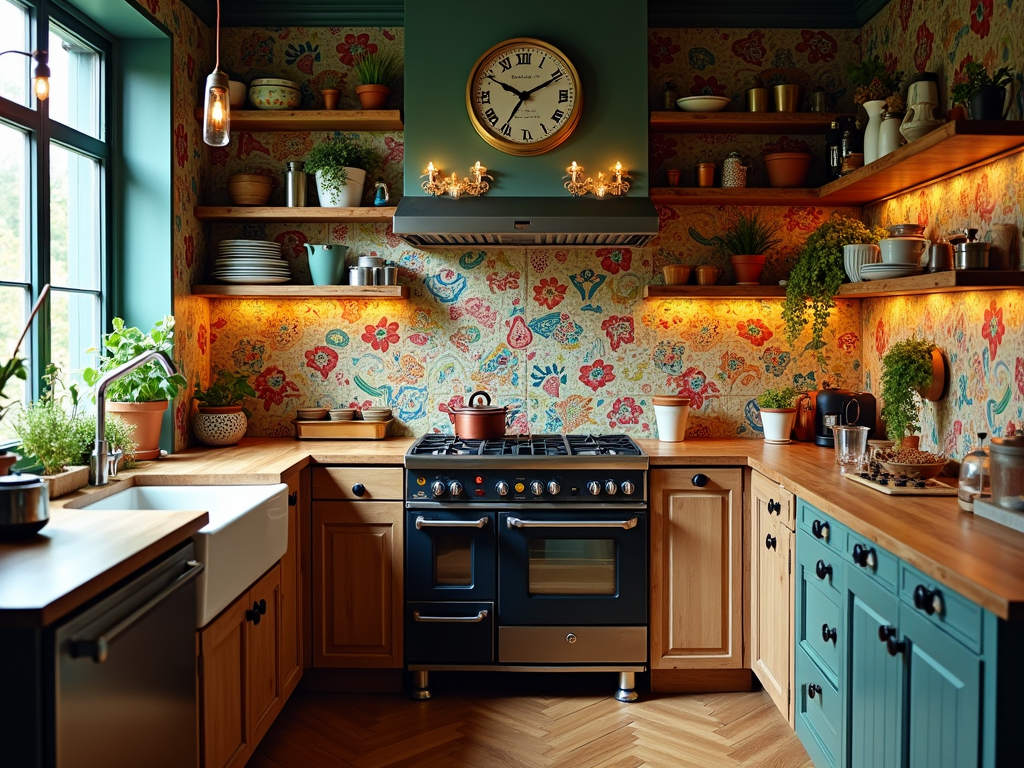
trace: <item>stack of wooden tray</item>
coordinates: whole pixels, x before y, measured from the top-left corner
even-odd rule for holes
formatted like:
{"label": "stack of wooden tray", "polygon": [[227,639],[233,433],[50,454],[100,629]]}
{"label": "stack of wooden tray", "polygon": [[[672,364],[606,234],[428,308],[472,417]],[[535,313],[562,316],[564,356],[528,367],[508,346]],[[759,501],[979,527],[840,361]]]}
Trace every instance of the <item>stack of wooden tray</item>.
{"label": "stack of wooden tray", "polygon": [[387,436],[388,428],[394,419],[390,419],[386,421],[374,421],[352,420],[343,421],[335,420],[317,420],[313,421],[293,420],[296,430],[296,439],[380,440]]}

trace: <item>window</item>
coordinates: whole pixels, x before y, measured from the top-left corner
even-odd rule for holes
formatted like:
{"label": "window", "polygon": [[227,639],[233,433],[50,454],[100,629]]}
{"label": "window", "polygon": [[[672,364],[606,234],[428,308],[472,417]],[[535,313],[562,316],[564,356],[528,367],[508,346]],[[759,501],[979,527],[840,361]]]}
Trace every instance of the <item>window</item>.
{"label": "window", "polygon": [[[85,22],[46,0],[31,2],[0,0],[0,50],[49,50],[50,98],[40,104],[31,90],[32,60],[15,54],[0,57],[0,359],[8,359],[30,309],[46,282],[52,289],[18,354],[29,359],[30,377],[21,392],[16,391],[21,382],[9,383],[4,395],[25,400],[39,396],[45,366],[52,361],[69,373],[94,362],[85,350],[98,346],[107,315],[108,255],[107,239],[109,146],[107,133],[109,100],[105,85],[110,42]],[[0,446],[13,438],[10,418],[0,422]]]}

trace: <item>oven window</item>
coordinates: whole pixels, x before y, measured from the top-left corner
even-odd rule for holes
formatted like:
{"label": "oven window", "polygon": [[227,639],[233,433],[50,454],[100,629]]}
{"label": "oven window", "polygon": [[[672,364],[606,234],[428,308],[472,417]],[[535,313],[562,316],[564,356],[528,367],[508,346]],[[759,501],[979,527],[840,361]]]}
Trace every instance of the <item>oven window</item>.
{"label": "oven window", "polygon": [[442,533],[433,535],[434,545],[434,582],[436,586],[472,586],[473,582],[472,567],[472,538],[464,534],[447,534]]}
{"label": "oven window", "polygon": [[529,595],[615,595],[617,591],[615,544],[613,539],[531,539],[529,547]]}

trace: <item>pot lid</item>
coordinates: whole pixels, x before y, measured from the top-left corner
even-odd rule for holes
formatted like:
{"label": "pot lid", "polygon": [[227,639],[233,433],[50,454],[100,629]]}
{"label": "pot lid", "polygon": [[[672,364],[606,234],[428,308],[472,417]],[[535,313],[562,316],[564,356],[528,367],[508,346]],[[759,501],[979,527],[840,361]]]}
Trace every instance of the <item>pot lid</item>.
{"label": "pot lid", "polygon": [[990,442],[990,449],[993,453],[997,453],[1018,456],[1024,456],[1024,436],[1014,436],[1012,437],[994,437]]}
{"label": "pot lid", "polygon": [[0,476],[0,490],[29,488],[38,486],[45,482],[43,478],[39,476],[31,474],[14,475]]}
{"label": "pot lid", "polygon": [[662,395],[662,396],[653,396],[653,405],[676,406],[688,406],[691,402],[691,398],[683,396],[678,396]]}
{"label": "pot lid", "polygon": [[[461,408],[454,409],[454,414],[474,414],[505,413],[507,410],[507,406],[492,406],[490,395],[483,391],[476,391],[470,395],[467,405]],[[482,398],[483,404],[478,403]]]}

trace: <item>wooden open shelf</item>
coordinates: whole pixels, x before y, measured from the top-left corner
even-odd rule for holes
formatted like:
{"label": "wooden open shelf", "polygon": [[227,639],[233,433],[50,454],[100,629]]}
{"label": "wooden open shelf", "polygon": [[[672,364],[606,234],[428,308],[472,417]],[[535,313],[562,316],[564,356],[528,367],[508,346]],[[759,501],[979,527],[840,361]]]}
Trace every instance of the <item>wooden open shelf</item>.
{"label": "wooden open shelf", "polygon": [[389,222],[393,217],[396,209],[394,206],[386,207],[332,208],[318,207],[270,207],[248,206],[198,206],[194,208],[197,219],[207,221],[236,221],[244,223],[261,222],[333,223],[341,222],[368,223]]}
{"label": "wooden open shelf", "polygon": [[650,113],[650,131],[661,133],[717,133],[779,135],[784,134],[798,135],[823,134],[829,129],[831,122],[845,116],[840,113],[784,113],[762,112],[694,112],[658,111]]}
{"label": "wooden open shelf", "polygon": [[645,288],[644,298],[655,299],[676,299],[680,298],[703,299],[744,299],[785,298],[785,287],[781,286],[760,285],[754,286],[728,285],[711,285],[707,286],[693,285],[650,285]]}
{"label": "wooden open shelf", "polygon": [[818,190],[814,188],[758,188],[754,187],[734,188],[659,187],[650,189],[650,198],[655,205],[722,205],[778,206],[819,205]]}
{"label": "wooden open shelf", "polygon": [[[231,131],[257,132],[265,131],[402,131],[404,127],[399,110],[232,110],[230,116]],[[203,109],[197,108],[194,113],[200,122],[203,118]]]}
{"label": "wooden open shelf", "polygon": [[352,299],[407,299],[409,295],[409,286],[398,285],[351,286],[347,285],[325,286],[297,285],[259,285],[220,284],[216,285],[193,285],[192,295],[209,298],[279,298],[296,299],[319,298]]}

